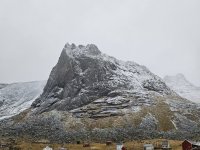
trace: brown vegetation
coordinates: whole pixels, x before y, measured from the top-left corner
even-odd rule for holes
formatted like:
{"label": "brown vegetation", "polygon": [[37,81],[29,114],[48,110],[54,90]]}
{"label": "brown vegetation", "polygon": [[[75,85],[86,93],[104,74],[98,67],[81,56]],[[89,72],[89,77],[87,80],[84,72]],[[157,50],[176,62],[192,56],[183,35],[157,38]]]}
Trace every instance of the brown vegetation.
{"label": "brown vegetation", "polygon": [[[67,150],[115,150],[116,148],[116,144],[114,143],[110,145],[106,145],[106,143],[93,143],[88,146],[90,147],[83,147],[83,145],[81,144],[49,144],[50,147],[54,149],[52,150],[57,150],[62,147],[67,148]],[[155,145],[155,146],[159,143],[161,143],[162,139],[157,139],[153,140],[147,140],[131,141],[124,143],[124,145],[127,149],[128,150],[143,150],[143,145],[149,143],[151,143]],[[18,147],[21,150],[41,150],[47,146],[47,144],[41,143],[33,143],[27,142],[21,141],[23,142],[18,142],[16,146],[14,147]],[[180,141],[170,140],[169,142],[173,150],[180,150],[182,149],[181,146],[182,141]]]}

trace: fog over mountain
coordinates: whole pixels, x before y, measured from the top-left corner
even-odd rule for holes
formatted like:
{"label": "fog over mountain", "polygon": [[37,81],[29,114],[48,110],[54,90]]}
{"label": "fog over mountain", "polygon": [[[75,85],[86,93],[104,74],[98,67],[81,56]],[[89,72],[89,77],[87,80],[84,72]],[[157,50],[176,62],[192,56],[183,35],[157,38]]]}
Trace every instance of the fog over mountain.
{"label": "fog over mountain", "polygon": [[198,87],[194,85],[187,80],[183,74],[178,74],[174,76],[166,76],[165,75],[164,80],[168,86],[181,96],[191,101],[198,103],[200,103],[200,87]]}
{"label": "fog over mountain", "polygon": [[200,46],[199,42],[200,36],[200,1],[196,0],[189,1],[187,0],[166,0],[162,1],[154,0],[149,1],[145,0],[127,0],[123,1],[119,0],[103,0],[99,1],[89,0],[80,1],[74,0],[29,0],[25,1],[21,0],[16,1],[12,0],[1,0],[0,9],[0,71],[0,83],[7,83],[25,81],[46,80],[51,70],[60,54],[60,50],[66,42],[81,43],[85,44],[90,43],[96,44],[103,53],[106,53],[121,60],[130,60],[146,66],[153,72],[161,77],[168,75],[172,75],[181,72],[194,84],[200,86],[200,63],[199,59],[200,53]]}

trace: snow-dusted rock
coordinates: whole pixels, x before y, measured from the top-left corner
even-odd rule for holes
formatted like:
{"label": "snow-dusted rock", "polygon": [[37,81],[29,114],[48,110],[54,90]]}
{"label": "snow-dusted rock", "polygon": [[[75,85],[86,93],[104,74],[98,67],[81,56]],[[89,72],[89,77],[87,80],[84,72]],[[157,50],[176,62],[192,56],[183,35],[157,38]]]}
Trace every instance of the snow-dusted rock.
{"label": "snow-dusted rock", "polygon": [[[91,113],[87,112],[91,117],[98,112],[106,111],[109,112],[109,109],[117,109],[117,112],[127,107],[131,108],[134,105],[154,105],[149,92],[154,92],[163,95],[172,95],[174,94],[159,77],[150,72],[147,68],[134,62],[127,62],[121,61],[102,53],[94,44],[88,44],[87,46],[71,44],[71,45],[67,43],[64,48],[58,61],[58,62],[51,72],[43,93],[32,105],[36,113],[40,113],[46,111],[50,111],[56,109],[62,111],[69,111],[77,108],[79,113],[80,112],[79,108],[94,103],[99,103],[97,110]],[[111,107],[110,105],[116,105]]]}
{"label": "snow-dusted rock", "polygon": [[140,127],[145,129],[146,128],[152,130],[153,130],[157,129],[158,121],[150,112],[149,114],[148,114],[143,118],[141,124],[140,122]]}

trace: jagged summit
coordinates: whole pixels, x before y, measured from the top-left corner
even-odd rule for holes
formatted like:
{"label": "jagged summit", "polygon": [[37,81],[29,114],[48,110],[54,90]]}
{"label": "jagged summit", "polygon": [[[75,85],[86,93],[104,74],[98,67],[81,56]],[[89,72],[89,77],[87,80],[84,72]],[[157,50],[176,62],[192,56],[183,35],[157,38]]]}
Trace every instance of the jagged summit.
{"label": "jagged summit", "polygon": [[71,45],[68,43],[66,43],[63,50],[64,51],[68,54],[66,55],[73,56],[86,55],[96,56],[101,54],[101,52],[96,45],[92,44],[89,44],[85,46],[81,45],[76,46],[73,42]]}

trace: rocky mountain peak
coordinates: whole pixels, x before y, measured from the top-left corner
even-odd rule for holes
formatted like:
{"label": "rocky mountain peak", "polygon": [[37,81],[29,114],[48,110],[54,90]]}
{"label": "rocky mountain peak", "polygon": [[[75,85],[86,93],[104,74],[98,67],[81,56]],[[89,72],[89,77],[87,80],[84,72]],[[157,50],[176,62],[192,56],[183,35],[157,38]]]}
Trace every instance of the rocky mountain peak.
{"label": "rocky mountain peak", "polygon": [[[135,98],[129,99],[128,97],[137,95],[137,99],[143,103],[153,104],[154,103],[151,97],[151,93],[166,95],[174,94],[166,85],[162,80],[162,79],[152,73],[145,67],[133,62],[126,62],[118,60],[114,58],[101,53],[97,46],[93,44],[88,44],[87,46],[71,44],[71,45],[67,43],[64,48],[59,59],[57,64],[52,70],[46,86],[45,86],[43,94],[32,104],[32,107],[37,108],[37,112],[41,112],[46,111],[57,109],[58,110],[70,111],[88,105],[92,105],[97,102],[101,101],[100,105],[97,110],[90,113],[85,113],[92,117],[93,117],[101,111],[103,116],[109,112],[115,112],[116,115],[122,114],[121,109],[128,107],[132,107],[136,101],[138,100],[134,101]],[[107,106],[112,104],[117,104],[112,109]]]}
{"label": "rocky mountain peak", "polygon": [[76,48],[76,46],[73,42],[71,45],[68,43],[66,43],[64,47],[65,48],[72,49],[72,50]]}
{"label": "rocky mountain peak", "polygon": [[71,45],[68,43],[66,43],[63,50],[67,53],[67,55],[75,57],[79,57],[83,55],[88,56],[96,56],[101,55],[101,52],[96,45],[92,44],[89,44],[85,46],[84,45],[80,45],[76,46],[73,42]]}

